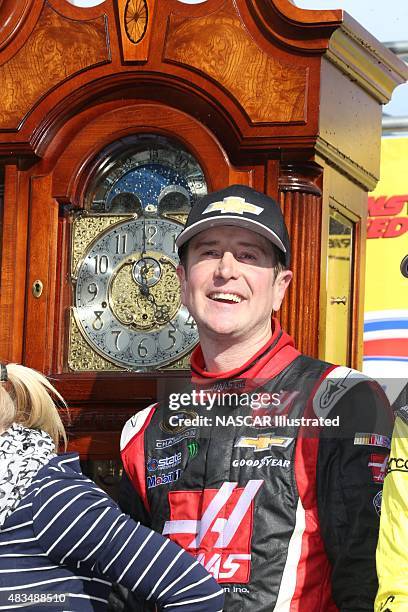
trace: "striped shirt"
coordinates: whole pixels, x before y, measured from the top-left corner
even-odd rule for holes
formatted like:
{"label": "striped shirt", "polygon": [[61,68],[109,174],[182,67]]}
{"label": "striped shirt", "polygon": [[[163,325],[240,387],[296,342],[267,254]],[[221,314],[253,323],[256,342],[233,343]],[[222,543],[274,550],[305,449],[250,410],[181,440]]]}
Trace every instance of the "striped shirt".
{"label": "striped shirt", "polygon": [[65,454],[54,458],[39,471],[15,509],[0,528],[0,610],[41,610],[55,612],[94,612],[106,610],[112,581],[121,583],[143,599],[157,603],[158,607],[167,611],[204,612],[223,610],[223,592],[200,564],[171,541],[135,522],[121,512],[112,499],[81,473],[77,455]]}

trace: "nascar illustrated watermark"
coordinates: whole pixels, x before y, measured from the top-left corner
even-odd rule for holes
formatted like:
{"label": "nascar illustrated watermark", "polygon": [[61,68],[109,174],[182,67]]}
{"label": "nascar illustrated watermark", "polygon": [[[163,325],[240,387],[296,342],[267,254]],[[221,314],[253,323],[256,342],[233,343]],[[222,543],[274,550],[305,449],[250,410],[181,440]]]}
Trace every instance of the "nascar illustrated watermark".
{"label": "nascar illustrated watermark", "polygon": [[320,417],[312,418],[305,417],[291,418],[284,415],[280,416],[262,415],[216,415],[213,417],[197,415],[193,416],[177,413],[169,416],[168,421],[171,427],[188,427],[192,426],[199,427],[210,427],[214,426],[223,427],[239,427],[243,426],[248,427],[274,427],[278,428],[295,427],[337,427],[341,424],[339,415],[333,419]]}

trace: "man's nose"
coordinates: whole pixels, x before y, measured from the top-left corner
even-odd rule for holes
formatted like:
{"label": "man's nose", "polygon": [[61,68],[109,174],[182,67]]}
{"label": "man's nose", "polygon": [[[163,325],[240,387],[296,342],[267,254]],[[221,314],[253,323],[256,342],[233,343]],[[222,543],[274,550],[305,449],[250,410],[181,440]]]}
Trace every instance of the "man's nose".
{"label": "man's nose", "polygon": [[219,261],[216,271],[216,276],[225,279],[234,278],[238,278],[239,274],[238,263],[233,254],[229,251],[225,251]]}

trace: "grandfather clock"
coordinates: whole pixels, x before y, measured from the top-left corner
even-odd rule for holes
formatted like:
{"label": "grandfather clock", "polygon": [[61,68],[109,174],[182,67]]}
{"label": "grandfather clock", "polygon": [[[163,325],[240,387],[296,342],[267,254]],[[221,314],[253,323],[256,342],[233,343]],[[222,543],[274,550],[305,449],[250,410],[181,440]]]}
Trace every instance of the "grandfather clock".
{"label": "grandfather clock", "polygon": [[0,359],[25,363],[52,376],[71,408],[71,448],[79,450],[83,459],[111,460],[118,456],[118,437],[123,422],[138,409],[154,401],[161,377],[177,377],[187,368],[188,355],[197,340],[196,324],[179,300],[175,240],[191,207],[202,194],[235,183],[248,184],[279,199],[291,234],[295,279],[280,315],[284,326],[304,353],[358,366],[360,362],[366,197],[378,179],[382,104],[388,101],[395,86],[407,79],[407,67],[342,11],[307,11],[295,7],[289,0],[212,0],[189,6],[177,0],[107,0],[93,8],[75,8],[66,0],[25,0],[17,2],[0,2],[0,74],[1,242]]}

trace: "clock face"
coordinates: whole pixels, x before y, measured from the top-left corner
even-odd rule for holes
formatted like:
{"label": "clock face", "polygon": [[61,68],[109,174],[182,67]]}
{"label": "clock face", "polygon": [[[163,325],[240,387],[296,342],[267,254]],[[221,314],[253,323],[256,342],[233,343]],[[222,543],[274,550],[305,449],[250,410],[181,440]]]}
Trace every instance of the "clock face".
{"label": "clock face", "polygon": [[163,219],[142,219],[117,223],[100,235],[91,246],[79,266],[75,290],[75,318],[84,336],[100,355],[112,362],[130,369],[152,368],[169,363],[181,357],[192,348],[197,341],[196,324],[180,301],[179,284],[176,272],[178,261],[176,254],[175,241],[182,228],[178,223]]}
{"label": "clock face", "polygon": [[190,153],[159,136],[143,135],[121,139],[120,144],[113,143],[110,155],[103,156],[95,177],[88,191],[86,202],[91,211],[74,219],[73,226],[71,275],[72,273],[74,305],[72,310],[74,321],[70,321],[70,338],[69,361],[71,369],[87,370],[121,368],[137,370],[150,370],[179,361],[199,341],[196,324],[180,300],[179,284],[176,272],[178,261],[175,242],[190,209],[198,197],[207,193],[207,188],[202,169]]}

